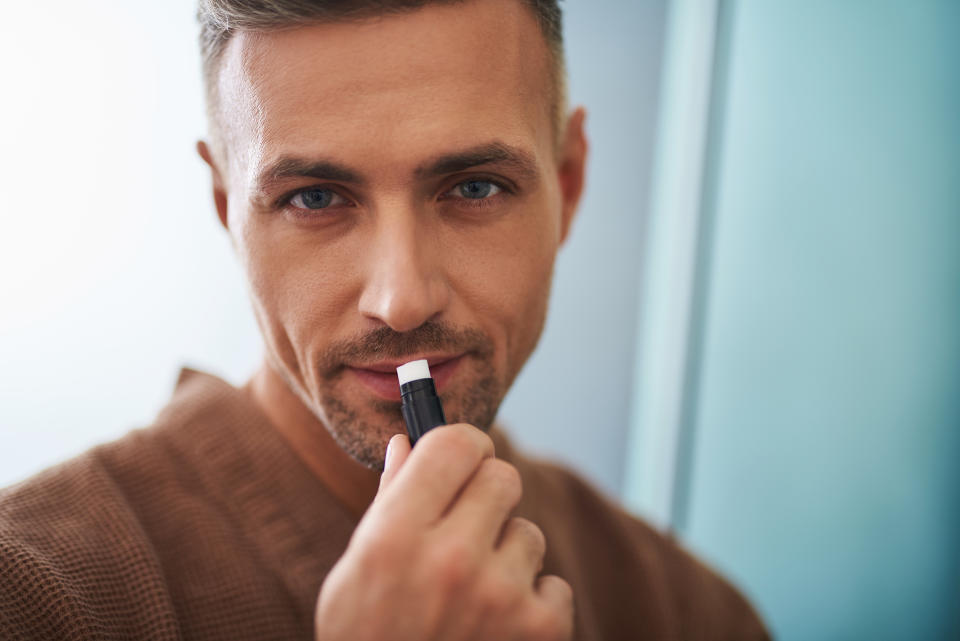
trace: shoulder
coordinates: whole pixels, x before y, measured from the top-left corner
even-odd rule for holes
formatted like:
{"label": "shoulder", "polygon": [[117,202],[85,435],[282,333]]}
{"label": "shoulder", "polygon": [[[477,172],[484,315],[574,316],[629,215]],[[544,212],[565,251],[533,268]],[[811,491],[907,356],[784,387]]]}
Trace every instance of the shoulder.
{"label": "shoulder", "polygon": [[569,581],[578,595],[578,627],[583,626],[581,638],[620,638],[627,632],[651,634],[655,638],[710,639],[769,639],[762,622],[744,596],[728,581],[685,549],[679,542],[630,514],[577,475],[561,465],[530,459],[517,452],[501,434],[494,437],[499,457],[501,450],[522,475],[525,490],[520,511],[544,530],[548,543],[545,571],[558,574]]}
{"label": "shoulder", "polygon": [[[185,369],[171,399],[150,427],[135,431],[0,492],[0,639],[117,638],[178,639],[202,628],[227,637],[223,613],[250,612],[253,619],[265,602],[285,613],[290,605],[272,565],[265,564],[259,550],[285,550],[298,542],[288,521],[277,517],[277,488],[288,488],[278,480],[309,474],[290,463],[296,459],[239,390],[216,377]],[[235,628],[247,619],[234,617]],[[225,583],[239,588],[221,591]]]}
{"label": "shoulder", "polygon": [[162,579],[146,537],[119,487],[94,451],[45,471],[26,481],[0,491],[0,638],[11,639],[93,638],[124,630],[132,634],[149,632],[155,638],[164,638],[176,628],[168,609],[161,608],[129,618],[116,616],[132,606],[133,594],[140,590],[151,590],[155,599],[163,601]]}

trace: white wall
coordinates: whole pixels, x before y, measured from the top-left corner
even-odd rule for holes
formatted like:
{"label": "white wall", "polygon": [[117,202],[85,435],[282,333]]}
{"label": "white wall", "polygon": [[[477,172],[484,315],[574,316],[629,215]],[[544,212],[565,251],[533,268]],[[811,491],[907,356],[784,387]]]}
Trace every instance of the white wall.
{"label": "white wall", "polygon": [[[84,4],[53,0],[41,4],[19,3],[6,9],[0,30],[3,100],[0,104],[0,412],[0,486],[137,426],[147,424],[166,400],[181,364],[192,364],[241,383],[260,359],[259,337],[249,312],[241,276],[210,204],[207,173],[192,148],[204,130],[193,0],[157,3],[108,0]],[[508,399],[501,415],[520,442],[539,452],[561,456],[614,493],[619,490],[630,394],[640,243],[643,231],[664,2],[578,2],[566,2],[572,98],[589,106],[593,144],[588,192],[571,240],[559,262],[551,316],[541,346]],[[594,373],[583,380],[584,403],[570,403],[569,378],[582,370]]]}
{"label": "white wall", "polygon": [[156,3],[105,0],[93,3],[21,3],[6,9],[0,32],[4,100],[0,104],[0,164],[0,485],[150,421],[168,396],[180,364],[189,362],[241,380],[257,361],[259,349],[240,276],[210,204],[207,176],[192,147],[204,130],[192,2]]}

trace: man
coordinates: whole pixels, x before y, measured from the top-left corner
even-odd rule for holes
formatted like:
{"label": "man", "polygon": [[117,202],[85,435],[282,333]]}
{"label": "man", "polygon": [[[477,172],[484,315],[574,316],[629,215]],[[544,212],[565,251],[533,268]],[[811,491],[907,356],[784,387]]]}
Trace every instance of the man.
{"label": "man", "polygon": [[[0,637],[16,639],[92,638],[197,639],[503,639],[766,638],[762,625],[738,593],[670,541],[613,507],[571,474],[521,457],[491,424],[505,393],[536,344],[544,323],[554,259],[569,230],[583,185],[586,150],[583,110],[565,113],[559,10],[553,1],[513,0],[327,2],[207,0],[199,11],[212,136],[197,148],[211,169],[215,208],[240,257],[266,347],[265,364],[241,391],[206,375],[188,371],[157,424],[39,476],[0,496]],[[451,425],[432,430],[411,449],[400,417],[396,365],[418,358],[428,358]]]}

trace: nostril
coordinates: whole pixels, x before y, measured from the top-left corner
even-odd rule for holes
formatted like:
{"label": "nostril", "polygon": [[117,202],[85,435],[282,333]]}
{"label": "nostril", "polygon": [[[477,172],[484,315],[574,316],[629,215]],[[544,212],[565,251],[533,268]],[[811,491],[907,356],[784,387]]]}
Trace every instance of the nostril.
{"label": "nostril", "polygon": [[368,283],[361,296],[359,310],[364,316],[377,320],[397,332],[404,332],[413,330],[430,320],[442,315],[447,306],[449,299],[447,288],[441,280],[435,277],[428,278],[395,271],[390,277],[384,277],[375,282]]}

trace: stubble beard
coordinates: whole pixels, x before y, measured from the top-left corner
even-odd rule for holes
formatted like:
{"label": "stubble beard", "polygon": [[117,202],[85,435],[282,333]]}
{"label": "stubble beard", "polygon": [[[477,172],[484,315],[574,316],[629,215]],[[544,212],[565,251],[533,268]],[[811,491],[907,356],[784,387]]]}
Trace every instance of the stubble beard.
{"label": "stubble beard", "polygon": [[[316,371],[314,395],[305,391],[297,394],[327,430],[341,449],[362,465],[378,472],[383,472],[386,443],[393,434],[406,433],[399,402],[374,400],[363,403],[352,402],[336,392],[337,384],[348,375],[344,363],[369,361],[376,358],[397,359],[416,353],[439,351],[464,354],[451,386],[440,395],[448,423],[467,423],[485,431],[490,430],[506,390],[496,374],[493,364],[493,342],[479,330],[454,328],[448,325],[430,322],[403,334],[382,327],[350,341],[343,341],[330,346],[320,358]],[[295,391],[302,388],[288,380],[287,384]]]}
{"label": "stubble beard", "polygon": [[[407,433],[398,402],[377,401],[360,408],[348,404],[335,395],[321,392],[320,397],[318,417],[341,449],[367,468],[382,473],[384,466],[385,446],[390,437],[398,433]],[[462,390],[446,392],[440,395],[448,423],[468,423],[486,432],[490,429],[498,411],[502,396],[497,378],[489,370],[465,384]]]}

